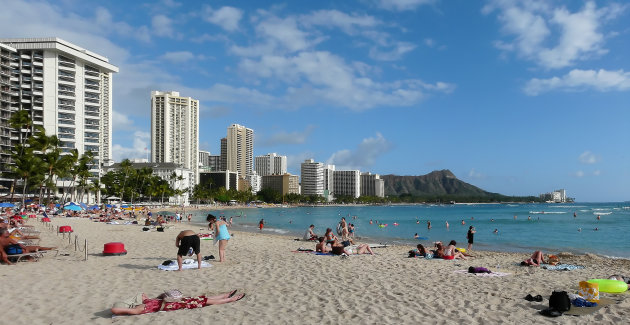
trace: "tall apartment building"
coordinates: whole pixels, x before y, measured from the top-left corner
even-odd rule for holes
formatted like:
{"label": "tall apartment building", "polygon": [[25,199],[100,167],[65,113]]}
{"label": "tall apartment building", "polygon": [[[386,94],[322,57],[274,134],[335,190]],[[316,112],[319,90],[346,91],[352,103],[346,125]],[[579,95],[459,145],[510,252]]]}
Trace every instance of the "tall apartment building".
{"label": "tall apartment building", "polygon": [[198,163],[200,167],[209,167],[210,163],[210,152],[208,151],[199,150],[198,152],[199,154],[199,159]]}
{"label": "tall apartment building", "polygon": [[301,165],[301,189],[303,195],[315,195],[324,196],[324,163],[316,162],[312,159],[306,159]]}
{"label": "tall apartment building", "polygon": [[360,196],[367,196],[384,197],[384,180],[380,178],[380,174],[371,174],[370,172],[360,173]]}
{"label": "tall apartment building", "polygon": [[332,201],[334,198],[334,179],[333,177],[335,169],[335,165],[325,165],[324,168],[323,172],[324,178],[324,193],[323,195],[327,202],[328,201]]}
{"label": "tall apartment building", "polygon": [[226,170],[238,172],[239,178],[245,179],[253,170],[253,130],[237,124],[233,124],[228,127],[226,141],[227,148],[226,152],[227,160]]}
{"label": "tall apartment building", "polygon": [[220,171],[225,171],[227,168],[227,137],[220,139],[220,159],[219,164],[218,166]]}
{"label": "tall apartment building", "polygon": [[221,171],[224,169],[221,169],[221,156],[217,155],[210,155],[208,158],[209,164],[208,166],[209,170],[214,171]]}
{"label": "tall apartment building", "polygon": [[[9,130],[4,122],[16,111],[29,110],[32,121],[31,133],[38,126],[44,127],[47,135],[56,135],[61,141],[61,149],[65,152],[75,149],[81,154],[90,151],[95,155],[94,174],[101,162],[111,161],[112,139],[112,74],[120,71],[107,58],[55,37],[45,38],[0,39],[1,50],[0,61],[1,70],[0,79],[1,95],[0,118],[4,123],[0,127],[0,144],[5,147],[9,145],[14,146],[19,136],[18,130]],[[2,165],[6,166],[11,163],[6,155],[1,155]]]}
{"label": "tall apartment building", "polygon": [[255,157],[255,170],[258,174],[262,176],[271,175],[283,175],[287,173],[287,156],[280,156],[275,153],[268,153],[270,154]]}
{"label": "tall apartment building", "polygon": [[199,176],[198,156],[199,140],[199,131],[198,127],[199,113],[199,101],[188,97],[181,97],[179,93],[174,91],[170,92],[151,91],[151,161],[159,163],[174,163],[192,171],[194,175],[194,184],[198,184]]}
{"label": "tall apartment building", "polygon": [[357,199],[360,195],[360,170],[355,170],[339,171],[337,170],[333,172],[334,186],[334,196],[351,196]]}

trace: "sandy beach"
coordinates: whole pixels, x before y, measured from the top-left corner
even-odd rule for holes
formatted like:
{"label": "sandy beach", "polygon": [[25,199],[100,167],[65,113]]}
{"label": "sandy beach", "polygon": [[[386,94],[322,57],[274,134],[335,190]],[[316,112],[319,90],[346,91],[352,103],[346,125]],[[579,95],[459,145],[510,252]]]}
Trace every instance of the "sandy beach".
{"label": "sandy beach", "polygon": [[[539,315],[538,311],[547,307],[549,294],[554,290],[577,292],[579,281],[630,272],[630,260],[607,259],[592,255],[560,255],[561,262],[586,266],[574,271],[555,271],[534,267],[522,267],[517,264],[529,256],[523,254],[486,252],[474,252],[476,258],[466,261],[427,260],[419,258],[406,258],[411,247],[395,246],[375,249],[376,256],[362,255],[345,258],[292,252],[299,248],[315,248],[313,243],[294,241],[292,237],[255,233],[235,232],[227,247],[227,263],[212,262],[209,268],[171,272],[158,270],[157,265],[176,256],[175,238],[180,230],[189,229],[202,233],[208,231],[185,223],[174,225],[162,232],[152,230],[144,233],[140,225],[111,225],[78,218],[52,218],[51,227],[29,220],[42,232],[41,246],[59,246],[59,255],[52,252],[37,262],[21,262],[14,266],[0,265],[1,283],[6,295],[0,302],[0,308],[5,311],[3,323],[22,324],[293,324],[339,323],[356,324],[424,323],[441,324],[474,323],[544,323],[583,324],[595,322],[603,324],[625,323],[630,305],[629,294],[601,294],[615,302],[591,314],[579,317],[565,315],[558,318],[549,318]],[[112,316],[109,310],[114,303],[144,291],[151,298],[173,287],[190,296],[226,292],[234,288],[248,295],[242,300],[234,303],[194,309],[133,316]],[[508,276],[486,277],[456,273],[471,266],[481,266],[496,271],[497,265]],[[103,245],[109,242],[123,242],[129,254],[122,256],[102,256]],[[210,241],[202,241],[201,254],[218,256],[218,248]],[[56,226],[70,225],[74,231],[70,241],[55,232]],[[530,302],[524,299],[527,294],[544,296],[543,302]],[[88,239],[88,260],[84,261],[83,243]],[[75,251],[74,236],[79,238],[80,250]]]}

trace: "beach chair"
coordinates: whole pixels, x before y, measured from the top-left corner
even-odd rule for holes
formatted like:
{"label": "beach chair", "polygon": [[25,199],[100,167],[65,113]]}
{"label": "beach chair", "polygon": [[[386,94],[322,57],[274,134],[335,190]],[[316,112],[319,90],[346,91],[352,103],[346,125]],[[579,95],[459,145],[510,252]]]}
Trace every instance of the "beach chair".
{"label": "beach chair", "polygon": [[37,261],[43,256],[42,252],[35,252],[31,253],[13,254],[7,255],[8,259],[12,261],[13,262],[19,262],[23,259],[28,257],[32,257]]}

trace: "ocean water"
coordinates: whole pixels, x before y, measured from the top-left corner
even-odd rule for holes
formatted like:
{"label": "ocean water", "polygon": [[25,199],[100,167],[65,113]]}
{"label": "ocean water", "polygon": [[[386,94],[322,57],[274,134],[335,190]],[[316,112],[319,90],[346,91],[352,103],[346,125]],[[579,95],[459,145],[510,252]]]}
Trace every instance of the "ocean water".
{"label": "ocean water", "polygon": [[[365,242],[414,245],[419,242],[425,244],[439,240],[445,242],[456,240],[459,247],[467,247],[466,233],[470,225],[476,228],[474,248],[484,250],[522,252],[530,252],[538,249],[548,252],[592,253],[612,257],[630,258],[630,202],[618,203],[533,204],[472,204],[436,205],[355,206],[303,207],[279,208],[250,208],[223,210],[211,210],[196,212],[193,216],[193,222],[205,225],[205,217],[208,213],[233,219],[235,230],[258,231],[258,221],[265,218],[264,232],[286,234],[301,237],[308,226],[314,223],[316,233],[322,236],[328,226],[334,230],[341,217],[355,225],[356,236]],[[414,240],[415,233],[428,239]],[[377,222],[388,226],[378,228]],[[428,230],[427,221],[431,222],[432,228]],[[450,228],[445,228],[447,220]]]}

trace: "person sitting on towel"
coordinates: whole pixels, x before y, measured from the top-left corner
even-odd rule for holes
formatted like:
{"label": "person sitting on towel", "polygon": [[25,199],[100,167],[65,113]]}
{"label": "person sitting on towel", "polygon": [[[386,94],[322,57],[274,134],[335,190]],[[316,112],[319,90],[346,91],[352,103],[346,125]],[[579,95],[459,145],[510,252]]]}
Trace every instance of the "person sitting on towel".
{"label": "person sitting on towel", "polygon": [[330,252],[331,249],[328,246],[325,241],[325,236],[324,238],[323,236],[318,238],[318,243],[316,246],[316,252],[326,253]]}
{"label": "person sitting on towel", "polygon": [[444,250],[444,254],[443,259],[462,259],[467,260],[467,259],[460,251],[456,249],[455,244],[456,246],[456,242],[455,240],[451,240],[449,244]]}
{"label": "person sitting on towel", "polygon": [[332,244],[331,246],[332,248],[331,252],[336,255],[340,255],[344,254],[348,255],[357,254],[365,254],[370,253],[368,254],[374,255],[374,254],[371,248],[366,244],[362,244],[357,247],[355,252],[354,253],[352,249],[346,247],[337,239],[335,239]]}
{"label": "person sitting on towel", "polygon": [[318,240],[318,236],[314,233],[314,230],[315,226],[311,224],[307,230],[306,230],[304,235],[303,238],[305,240]]}

